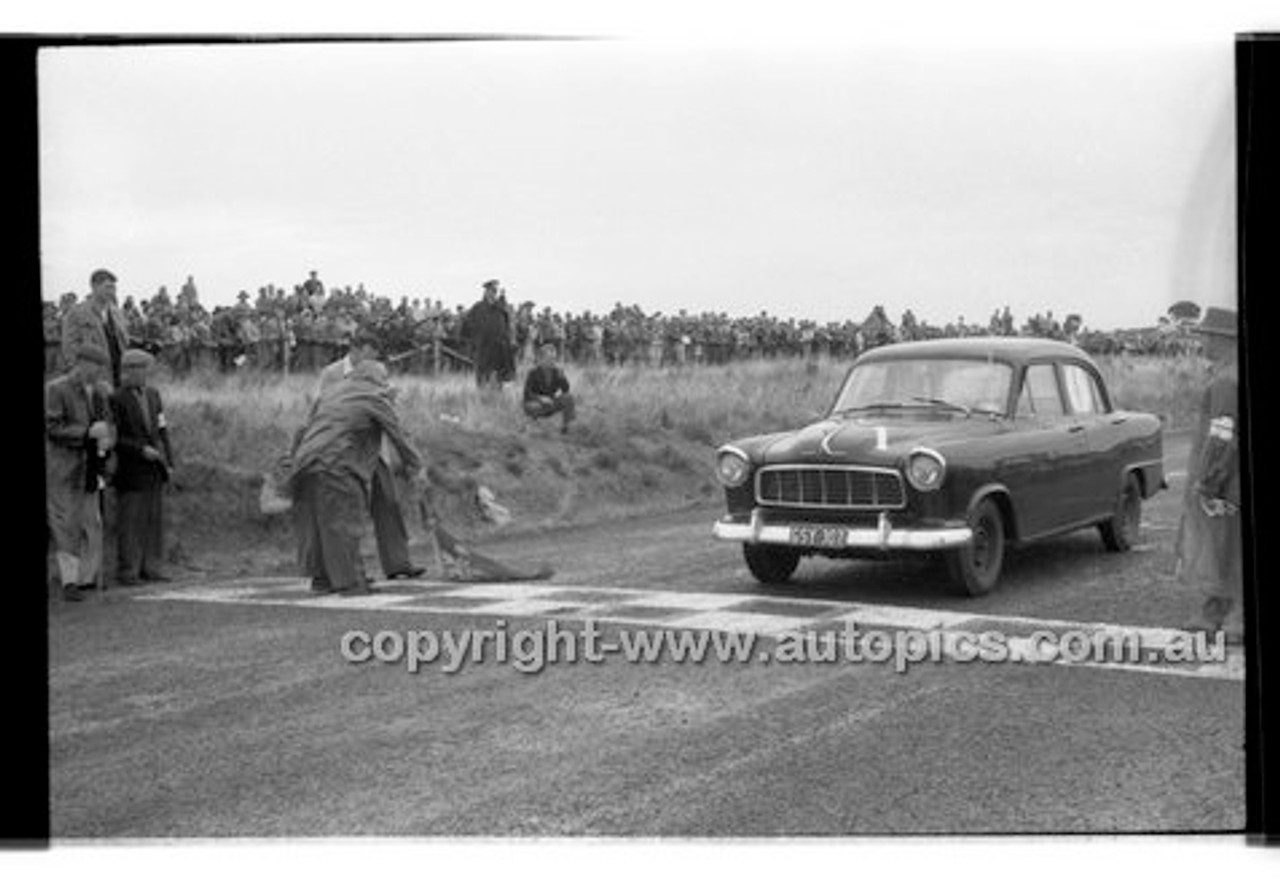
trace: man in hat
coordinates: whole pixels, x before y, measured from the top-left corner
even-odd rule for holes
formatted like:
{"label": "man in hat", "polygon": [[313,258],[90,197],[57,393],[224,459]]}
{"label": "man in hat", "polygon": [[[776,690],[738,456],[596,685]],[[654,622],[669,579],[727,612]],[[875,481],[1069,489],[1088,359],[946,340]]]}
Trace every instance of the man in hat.
{"label": "man in hat", "polygon": [[117,432],[116,443],[118,462],[113,481],[117,496],[117,583],[127,586],[142,582],[167,580],[162,571],[163,551],[162,490],[171,475],[173,455],[160,394],[147,380],[155,362],[151,354],[139,349],[130,349],[122,356],[122,384],[112,397],[112,410]]}
{"label": "man in hat", "polygon": [[469,343],[471,356],[474,364],[477,385],[501,388],[505,377],[509,377],[513,372],[511,337],[511,321],[504,301],[499,300],[500,285],[498,280],[489,280],[483,284],[483,297],[469,309],[463,320],[460,334],[463,340]]}
{"label": "man in hat", "polygon": [[[407,526],[398,496],[401,490],[396,478],[404,472],[405,464],[390,438],[384,436],[380,445],[378,459],[372,473],[369,496],[369,507],[380,564],[386,577],[393,580],[422,577],[426,569],[413,564],[409,554]],[[321,371],[317,388],[308,416],[308,425],[314,419],[321,402],[342,382],[350,377],[361,363],[376,361],[379,353],[377,336],[371,329],[361,328],[349,338],[347,353],[339,360],[324,367]],[[306,426],[296,434],[295,444],[300,442]]]}
{"label": "man in hat", "polygon": [[355,363],[349,375],[338,381],[319,399],[292,455],[292,470],[288,487],[294,498],[294,518],[300,565],[311,578],[313,591],[346,595],[363,595],[372,592],[360,559],[359,541],[375,472],[385,436],[401,458],[407,477],[419,473],[422,463],[401,427],[394,408],[385,366],[375,361],[365,360]]}
{"label": "man in hat", "polygon": [[1202,397],[1200,415],[1192,443],[1182,517],[1177,540],[1178,580],[1190,586],[1202,600],[1200,615],[1190,626],[1225,631],[1229,641],[1240,641],[1242,634],[1240,603],[1242,591],[1242,557],[1239,462],[1240,431],[1237,392],[1237,316],[1235,311],[1211,306],[1195,330],[1200,337],[1210,366],[1209,382]]}
{"label": "man in hat", "polygon": [[101,578],[103,533],[100,495],[105,486],[106,464],[115,440],[105,384],[110,358],[104,348],[84,343],[77,349],[70,371],[45,383],[46,445],[46,502],[48,527],[53,540],[63,597],[70,601],[79,601]]}
{"label": "man in hat", "polygon": [[127,320],[116,303],[116,276],[108,270],[100,269],[93,272],[90,279],[91,294],[69,310],[63,320],[61,335],[63,368],[68,370],[75,364],[79,349],[86,344],[95,346],[107,353],[112,386],[119,386],[121,357],[129,345]]}

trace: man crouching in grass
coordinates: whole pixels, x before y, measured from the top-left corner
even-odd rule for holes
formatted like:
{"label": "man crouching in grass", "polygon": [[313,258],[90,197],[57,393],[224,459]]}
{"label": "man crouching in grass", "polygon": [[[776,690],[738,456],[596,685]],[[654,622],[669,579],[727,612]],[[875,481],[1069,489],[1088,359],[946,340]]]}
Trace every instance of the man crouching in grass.
{"label": "man crouching in grass", "polygon": [[570,392],[570,386],[564,372],[556,363],[556,347],[550,343],[539,348],[537,365],[528,373],[524,387],[523,406],[525,413],[532,418],[543,418],[562,413],[561,434],[567,433],[570,425],[575,417],[575,401]]}

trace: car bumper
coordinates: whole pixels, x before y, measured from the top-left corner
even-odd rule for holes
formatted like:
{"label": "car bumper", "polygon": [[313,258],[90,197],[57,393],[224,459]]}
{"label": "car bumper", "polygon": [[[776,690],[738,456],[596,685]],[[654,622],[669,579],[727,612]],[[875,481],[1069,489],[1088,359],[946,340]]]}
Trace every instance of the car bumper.
{"label": "car bumper", "polygon": [[843,549],[860,549],[864,548],[888,550],[928,551],[959,548],[971,542],[974,534],[968,526],[937,528],[894,528],[885,513],[880,514],[876,528],[821,524],[822,529],[843,529],[845,538],[843,547],[817,546],[795,543],[792,538],[792,524],[765,521],[757,509],[746,522],[725,518],[714,523],[713,534],[719,540],[759,544],[773,544],[823,552],[838,552]]}

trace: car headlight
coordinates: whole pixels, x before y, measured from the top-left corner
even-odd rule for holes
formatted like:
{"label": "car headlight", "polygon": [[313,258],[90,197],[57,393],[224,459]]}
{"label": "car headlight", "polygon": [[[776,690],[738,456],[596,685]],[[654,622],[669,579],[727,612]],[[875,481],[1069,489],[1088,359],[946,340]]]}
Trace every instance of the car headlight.
{"label": "car headlight", "polygon": [[934,491],[940,488],[946,472],[946,461],[940,454],[927,448],[915,448],[908,457],[906,468],[907,477],[913,487],[922,492]]}
{"label": "car headlight", "polygon": [[745,483],[749,475],[751,466],[745,454],[735,448],[722,448],[716,460],[716,475],[721,484],[730,488],[738,487]]}

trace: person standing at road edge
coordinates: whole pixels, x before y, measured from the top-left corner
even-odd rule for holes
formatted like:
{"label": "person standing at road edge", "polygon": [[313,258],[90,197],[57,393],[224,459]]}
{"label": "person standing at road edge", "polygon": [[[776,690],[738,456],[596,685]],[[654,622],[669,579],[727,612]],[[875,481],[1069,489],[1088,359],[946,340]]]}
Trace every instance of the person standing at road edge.
{"label": "person standing at road edge", "polygon": [[160,392],[147,381],[155,360],[152,355],[140,349],[129,349],[122,357],[122,386],[112,397],[112,408],[117,427],[117,467],[113,482],[117,497],[117,583],[125,585],[168,580],[163,571],[163,486],[170,478],[174,463],[172,450]]}
{"label": "person standing at road edge", "polygon": [[1238,324],[1236,311],[1210,306],[1195,331],[1200,337],[1210,366],[1209,381],[1204,392],[1189,459],[1187,485],[1177,543],[1177,574],[1179,581],[1193,588],[1203,600],[1199,615],[1190,626],[1225,631],[1228,641],[1240,642],[1243,635],[1241,611],[1243,553],[1241,531],[1239,449],[1240,431],[1238,409]]}

